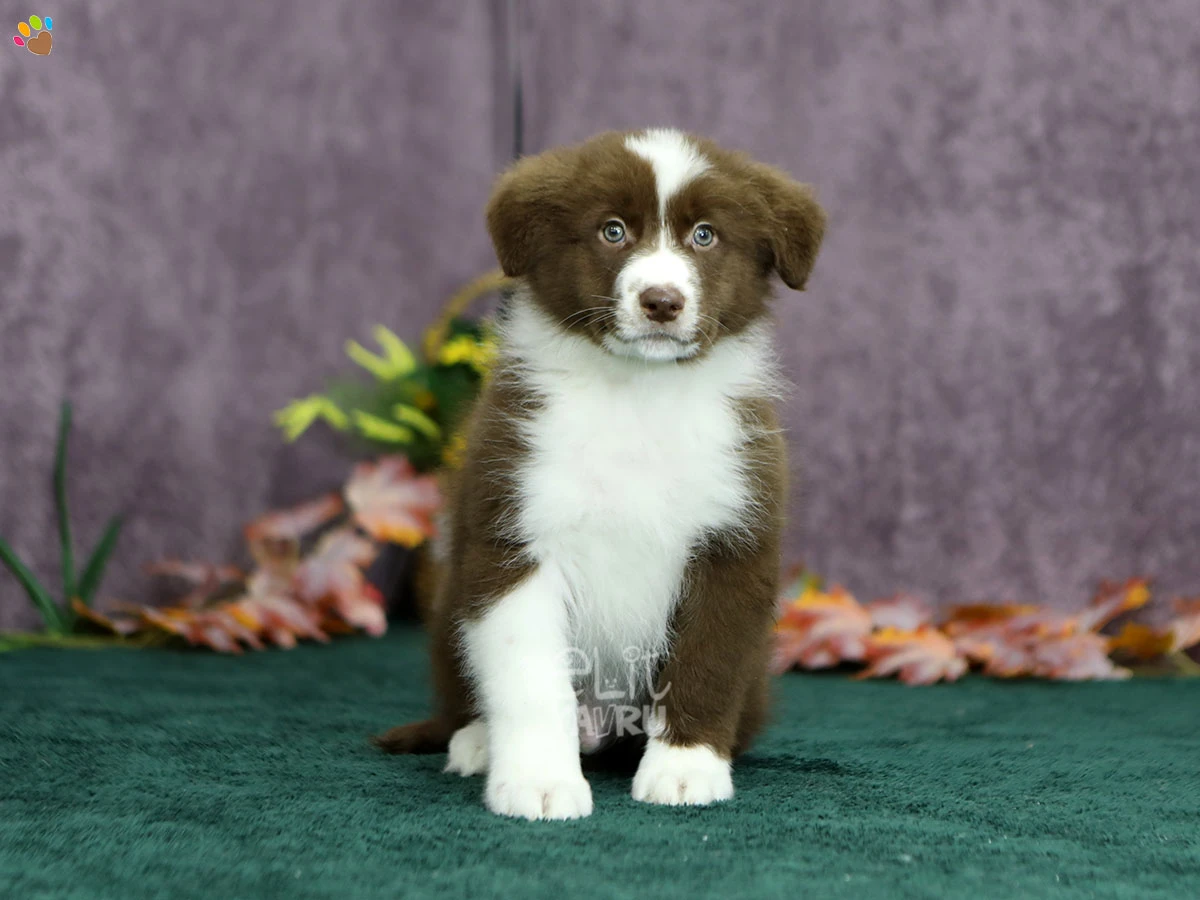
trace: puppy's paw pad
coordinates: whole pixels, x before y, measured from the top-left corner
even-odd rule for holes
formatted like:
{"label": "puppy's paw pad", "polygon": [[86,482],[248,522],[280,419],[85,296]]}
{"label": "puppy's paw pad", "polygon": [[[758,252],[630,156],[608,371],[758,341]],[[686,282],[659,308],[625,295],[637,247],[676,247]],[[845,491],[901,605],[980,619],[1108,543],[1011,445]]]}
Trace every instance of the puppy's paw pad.
{"label": "puppy's paw pad", "polygon": [[449,741],[447,762],[444,771],[458,774],[465,777],[479,774],[486,771],[488,759],[487,744],[487,729],[484,721],[476,720],[456,731]]}
{"label": "puppy's paw pad", "polygon": [[489,779],[485,795],[487,807],[496,814],[532,820],[547,819],[561,820],[586,817],[592,813],[593,805],[590,787],[587,781],[580,775],[556,779],[550,778],[509,778],[501,777]]}
{"label": "puppy's paw pad", "polygon": [[729,799],[734,795],[730,763],[705,746],[678,747],[651,740],[633,781],[632,797],[638,801],[668,805],[705,805]]}

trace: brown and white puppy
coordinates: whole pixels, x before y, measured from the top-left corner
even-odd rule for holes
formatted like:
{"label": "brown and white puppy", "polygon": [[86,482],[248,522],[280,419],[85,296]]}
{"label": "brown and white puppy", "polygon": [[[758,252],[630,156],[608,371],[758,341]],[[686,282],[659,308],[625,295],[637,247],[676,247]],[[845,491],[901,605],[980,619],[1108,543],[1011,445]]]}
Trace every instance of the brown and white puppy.
{"label": "brown and white puppy", "polygon": [[446,771],[487,775],[485,802],[496,813],[533,819],[586,817],[593,807],[579,756],[623,735],[645,736],[645,750],[631,789],[636,800],[667,804],[706,804],[732,797],[731,759],[749,743],[764,717],[785,488],[785,451],[771,403],[778,384],[768,311],[773,272],[794,290],[804,288],[822,239],[825,219],[810,190],[778,171],[680,132],[662,129],[602,136],[520,161],[499,180],[486,216],[500,264],[519,283],[500,320],[502,354],[469,425],[467,459],[450,501],[444,577],[431,625],[439,709],[434,719],[388,731],[378,742],[392,752],[450,751]]}

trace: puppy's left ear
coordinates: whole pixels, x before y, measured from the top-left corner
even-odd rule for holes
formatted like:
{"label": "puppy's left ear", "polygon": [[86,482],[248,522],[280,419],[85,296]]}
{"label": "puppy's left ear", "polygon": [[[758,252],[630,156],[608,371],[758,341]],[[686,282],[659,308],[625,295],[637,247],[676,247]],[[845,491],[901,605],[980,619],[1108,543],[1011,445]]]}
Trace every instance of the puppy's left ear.
{"label": "puppy's left ear", "polygon": [[798,183],[781,171],[771,167],[758,165],[755,173],[759,188],[770,212],[770,233],[768,239],[774,266],[783,281],[790,289],[803,290],[815,263],[826,229],[826,214],[816,200],[811,186]]}

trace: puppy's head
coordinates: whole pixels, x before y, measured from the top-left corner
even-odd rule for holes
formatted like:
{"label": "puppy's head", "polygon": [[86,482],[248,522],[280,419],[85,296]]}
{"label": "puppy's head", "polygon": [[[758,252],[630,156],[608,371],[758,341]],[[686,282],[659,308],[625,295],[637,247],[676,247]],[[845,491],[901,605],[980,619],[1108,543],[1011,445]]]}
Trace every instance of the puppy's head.
{"label": "puppy's head", "polygon": [[614,354],[663,361],[695,357],[726,335],[736,334],[765,314],[773,271],[792,289],[804,289],[824,232],[825,216],[810,190],[779,171],[676,131],[656,129],[626,134],[607,133],[578,146],[554,150],[518,161],[498,182],[487,210],[488,227],[504,273],[527,280],[534,298],[563,329],[582,334]]}

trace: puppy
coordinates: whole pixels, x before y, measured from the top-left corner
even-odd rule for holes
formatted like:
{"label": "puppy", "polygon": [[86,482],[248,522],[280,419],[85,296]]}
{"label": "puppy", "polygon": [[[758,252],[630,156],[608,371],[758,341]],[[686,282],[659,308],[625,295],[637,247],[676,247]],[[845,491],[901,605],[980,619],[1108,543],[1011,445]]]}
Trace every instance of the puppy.
{"label": "puppy", "polygon": [[768,310],[774,272],[792,289],[803,289],[814,265],[826,220],[810,189],[773,169],[671,129],[601,136],[519,161],[499,180],[486,213],[499,264],[518,283],[500,315],[501,356],[469,422],[466,461],[451,493],[442,582],[431,620],[437,712],[431,720],[393,729],[376,740],[389,752],[448,752],[447,772],[486,775],[485,803],[496,814],[534,819],[566,819],[590,815],[594,804],[579,758],[623,736],[645,741],[631,791],[636,800],[661,804],[707,804],[733,797],[731,761],[750,741],[764,718],[785,489],[785,452],[772,404],[778,383]]}

